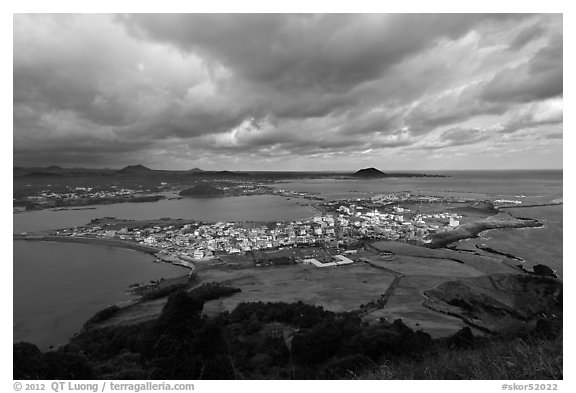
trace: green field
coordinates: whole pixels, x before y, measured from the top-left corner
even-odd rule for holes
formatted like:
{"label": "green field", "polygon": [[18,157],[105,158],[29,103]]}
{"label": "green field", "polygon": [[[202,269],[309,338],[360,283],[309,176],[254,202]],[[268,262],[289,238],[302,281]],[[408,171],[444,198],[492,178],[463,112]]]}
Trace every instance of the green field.
{"label": "green field", "polygon": [[219,312],[234,309],[240,302],[291,302],[302,301],[306,303],[323,306],[326,310],[337,311],[344,311],[356,309],[362,304],[378,297],[384,293],[393,280],[394,276],[362,263],[356,263],[351,265],[318,269],[311,265],[300,264],[281,267],[263,268],[232,269],[224,267],[205,270],[198,274],[203,281],[217,281],[239,288],[243,291],[228,298],[213,300],[206,303],[204,310],[206,314],[213,315]]}
{"label": "green field", "polygon": [[[428,266],[435,266],[432,270],[432,274],[436,276],[456,277],[465,276],[474,276],[479,275],[475,271],[482,274],[503,273],[511,273],[517,271],[510,264],[507,258],[490,254],[486,255],[476,255],[473,253],[462,251],[456,251],[448,249],[433,249],[399,242],[385,241],[380,241],[372,244],[371,247],[382,252],[394,254],[392,259],[397,260],[399,264],[407,266],[403,268],[408,274],[422,274],[417,271],[424,269],[428,269]],[[414,260],[406,257],[415,257],[419,260]],[[444,262],[438,262],[438,260],[444,260]]]}

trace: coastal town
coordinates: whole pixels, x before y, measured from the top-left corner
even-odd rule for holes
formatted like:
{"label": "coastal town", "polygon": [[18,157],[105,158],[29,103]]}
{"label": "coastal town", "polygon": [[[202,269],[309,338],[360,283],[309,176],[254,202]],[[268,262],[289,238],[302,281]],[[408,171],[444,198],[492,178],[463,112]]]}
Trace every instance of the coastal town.
{"label": "coastal town", "polygon": [[[94,240],[101,239],[135,245],[157,251],[156,256],[162,261],[191,266],[192,262],[205,261],[232,255],[243,255],[257,251],[274,252],[288,248],[315,246],[328,250],[330,255],[352,252],[361,246],[363,240],[395,240],[418,244],[430,243],[430,235],[456,228],[460,223],[461,215],[447,212],[423,213],[397,205],[398,195],[380,196],[372,198],[323,202],[316,207],[319,213],[310,219],[268,223],[248,222],[204,222],[181,220],[134,221],[111,218],[97,219],[84,226],[51,231],[47,234],[57,240]],[[292,262],[303,262],[309,254],[290,258]],[[326,266],[338,266],[338,260],[326,261]],[[29,239],[35,234],[24,233]]]}
{"label": "coastal town", "polygon": [[66,187],[60,190],[42,189],[32,194],[17,198],[13,198],[13,208],[14,214],[28,210],[36,210],[45,209],[64,210],[70,207],[87,206],[95,204],[100,204],[130,202],[153,202],[163,198],[163,196],[151,194],[149,190],[137,190],[114,185],[110,185],[103,189],[99,188],[86,186]]}
{"label": "coastal town", "polygon": [[[177,183],[171,183],[163,181],[153,183],[145,187],[141,185],[128,186],[120,184],[108,184],[96,186],[83,184],[77,185],[68,185],[48,184],[38,189],[32,188],[28,190],[25,185],[13,199],[13,210],[15,214],[29,210],[56,209],[65,209],[69,207],[89,206],[102,204],[132,202],[153,202],[163,199],[180,199],[184,197],[212,197],[261,195],[268,194],[295,197],[298,193],[288,191],[280,191],[270,187],[266,184],[252,181],[215,180],[209,182],[201,181],[194,182],[192,188],[184,189],[185,185]],[[209,189],[211,193],[205,194]]]}

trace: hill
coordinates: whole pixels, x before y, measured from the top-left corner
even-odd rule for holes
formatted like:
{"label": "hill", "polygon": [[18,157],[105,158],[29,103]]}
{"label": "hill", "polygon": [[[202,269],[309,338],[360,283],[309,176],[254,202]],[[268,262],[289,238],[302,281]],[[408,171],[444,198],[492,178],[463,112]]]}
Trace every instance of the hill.
{"label": "hill", "polygon": [[386,174],[375,168],[365,168],[359,170],[353,174],[354,177],[369,178],[384,177],[388,176]]}
{"label": "hill", "polygon": [[534,330],[511,336],[475,336],[468,326],[449,337],[434,340],[425,332],[412,330],[399,319],[392,321],[381,320],[374,324],[365,324],[357,313],[338,313],[301,302],[292,303],[253,302],[240,304],[231,312],[222,313],[213,318],[206,318],[202,313],[205,302],[230,296],[238,292],[238,288],[216,283],[205,283],[188,291],[178,290],[169,295],[158,318],[133,324],[114,326],[101,325],[120,310],[116,307],[105,309],[96,314],[68,344],[55,351],[43,353],[33,344],[16,342],[13,346],[13,379],[219,379],[341,379],[345,378],[398,379],[562,379],[562,320],[540,319]]}
{"label": "hill", "polygon": [[133,165],[127,166],[122,169],[120,169],[117,173],[127,174],[131,174],[148,173],[153,171],[153,170],[149,168],[139,164],[137,165]]}
{"label": "hill", "polygon": [[201,169],[196,167],[197,168],[190,169],[185,172],[189,173],[196,173],[205,172],[205,171]]}
{"label": "hill", "polygon": [[181,191],[179,195],[181,196],[196,197],[211,197],[224,195],[224,191],[208,183],[201,183],[192,187]]}

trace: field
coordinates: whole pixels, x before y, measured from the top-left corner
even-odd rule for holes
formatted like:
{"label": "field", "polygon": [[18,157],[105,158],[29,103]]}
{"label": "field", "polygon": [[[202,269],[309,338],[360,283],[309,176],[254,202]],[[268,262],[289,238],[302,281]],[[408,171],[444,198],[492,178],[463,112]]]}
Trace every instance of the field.
{"label": "field", "polygon": [[[434,311],[422,305],[425,300],[424,291],[432,289],[447,281],[460,280],[476,282],[482,282],[487,279],[487,275],[498,273],[513,273],[517,271],[505,257],[492,255],[481,256],[470,252],[445,249],[432,249],[399,242],[380,241],[371,244],[371,251],[364,251],[357,253],[359,258],[373,265],[396,273],[399,277],[397,284],[384,307],[376,310],[364,316],[365,320],[373,321],[384,318],[390,321],[401,318],[407,325],[416,330],[421,329],[436,337],[443,337],[454,333],[466,325],[461,319]],[[482,334],[475,330],[474,334]],[[496,297],[502,297],[500,292]]]}
{"label": "field", "polygon": [[[354,257],[357,262],[353,265],[319,269],[303,264],[265,268],[230,266],[204,266],[199,269],[199,276],[203,282],[214,281],[241,288],[241,292],[227,298],[208,301],[203,311],[208,315],[215,315],[220,312],[234,309],[239,303],[256,301],[287,302],[301,301],[322,306],[326,309],[334,311],[354,310],[372,300],[385,299],[379,305],[363,316],[366,321],[374,321],[384,318],[390,321],[400,318],[409,326],[415,329],[423,329],[435,337],[448,336],[466,325],[461,319],[433,311],[423,306],[425,292],[449,280],[481,278],[494,273],[512,273],[516,270],[504,263],[506,258],[495,256],[480,256],[468,252],[443,249],[431,249],[398,242],[375,242],[371,251],[359,251]],[[323,249],[310,249],[300,250],[308,253],[321,254]]]}
{"label": "field", "polygon": [[[518,273],[517,269],[513,267],[517,261],[503,256],[494,254],[446,249],[432,249],[399,242],[380,241],[371,244],[367,250],[360,250],[352,256],[355,261],[353,265],[322,268],[317,268],[311,265],[297,264],[255,267],[252,256],[229,256],[219,261],[197,264],[199,282],[217,282],[242,289],[229,297],[207,301],[204,306],[204,315],[215,316],[222,311],[231,311],[239,304],[245,302],[302,302],[321,306],[328,310],[337,312],[363,309],[363,319],[368,322],[375,322],[382,318],[390,322],[400,319],[412,329],[425,331],[434,337],[444,337],[454,333],[466,325],[462,319],[439,312],[423,305],[427,298],[424,293],[448,282],[460,281],[469,283],[478,292],[499,300],[510,307],[514,307],[504,292],[493,291],[488,276],[497,273]],[[133,305],[111,319],[110,324],[128,324],[149,319],[160,313],[165,298]],[[289,248],[273,253],[281,256],[295,258],[315,257],[320,260],[327,258],[328,251],[317,247]],[[255,258],[266,260],[267,256],[256,252]],[[475,329],[474,334],[483,334]]]}
{"label": "field", "polygon": [[[397,319],[401,319],[406,325],[415,330],[421,329],[430,334],[433,338],[440,337],[444,337],[454,333],[466,325],[461,319],[433,311],[423,306],[424,297],[422,292],[426,289],[435,287],[446,280],[445,278],[424,276],[416,276],[412,277],[403,277],[384,308],[375,311],[365,316],[364,320],[373,321],[383,318],[391,322]],[[474,330],[474,334],[479,333]]]}
{"label": "field", "polygon": [[397,255],[392,257],[375,257],[375,256],[364,258],[373,264],[405,275],[424,275],[434,277],[473,277],[483,275],[481,271],[462,263],[457,262],[453,260],[441,258],[425,258],[401,255]]}
{"label": "field", "polygon": [[402,275],[384,308],[372,312],[365,316],[364,320],[373,321],[383,318],[391,322],[396,319],[400,319],[411,328],[417,330],[422,329],[434,337],[446,336],[454,333],[466,325],[460,319],[433,311],[423,306],[425,298],[423,294],[424,290],[433,288],[449,279],[457,277],[465,278],[483,276],[483,272],[469,265],[445,258],[458,253],[446,250],[435,250],[393,242],[381,242],[375,244],[376,247],[388,250],[394,250],[395,254],[390,256],[382,256],[375,253],[363,252],[360,257],[372,264],[394,271]]}
{"label": "field", "polygon": [[393,281],[394,276],[362,263],[356,263],[351,265],[318,269],[311,265],[305,265],[301,264],[270,268],[258,268],[232,269],[225,267],[217,267],[199,272],[201,279],[206,282],[215,281],[241,288],[242,291],[228,298],[213,300],[206,303],[204,310],[206,314],[213,315],[219,312],[232,309],[242,302],[294,302],[299,301],[322,306],[327,310],[336,311],[344,311],[356,309],[361,305],[382,295]]}
{"label": "field", "polygon": [[[428,266],[434,266],[431,273],[436,276],[457,277],[475,276],[479,275],[475,271],[481,274],[504,273],[510,273],[516,271],[509,265],[510,261],[506,258],[489,254],[484,256],[474,253],[463,251],[456,251],[448,249],[432,249],[399,242],[385,241],[379,241],[371,245],[373,249],[378,250],[384,253],[390,253],[394,254],[390,259],[402,265],[406,264],[405,268],[400,267],[411,274],[419,274],[416,270],[428,269]],[[385,257],[378,259],[384,263],[388,263],[392,266],[391,262],[387,262]],[[446,259],[449,263],[442,263],[437,261]],[[421,260],[414,260],[406,257],[415,257]],[[417,269],[411,271],[409,268]]]}

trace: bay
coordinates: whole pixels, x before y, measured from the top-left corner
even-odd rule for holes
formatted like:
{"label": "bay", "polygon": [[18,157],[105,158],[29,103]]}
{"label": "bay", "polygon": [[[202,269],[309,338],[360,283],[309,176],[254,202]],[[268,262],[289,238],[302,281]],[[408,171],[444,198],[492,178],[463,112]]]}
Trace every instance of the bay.
{"label": "bay", "polygon": [[13,298],[13,342],[25,341],[34,343],[42,350],[65,343],[80,329],[84,323],[98,311],[112,304],[129,301],[135,298],[126,291],[131,284],[183,276],[189,271],[185,268],[163,263],[155,263],[152,256],[136,251],[97,245],[31,241],[14,241]]}
{"label": "bay", "polygon": [[105,205],[86,206],[81,209],[75,209],[54,211],[49,209],[30,212],[26,212],[13,215],[13,233],[59,229],[83,225],[96,218],[111,217],[138,220],[169,218],[195,219],[201,221],[216,221],[220,220],[237,221],[268,221],[301,219],[313,216],[315,211],[305,205],[309,202],[304,199],[288,199],[283,197],[268,195],[214,198],[189,198],[165,200],[154,202],[124,203]]}

